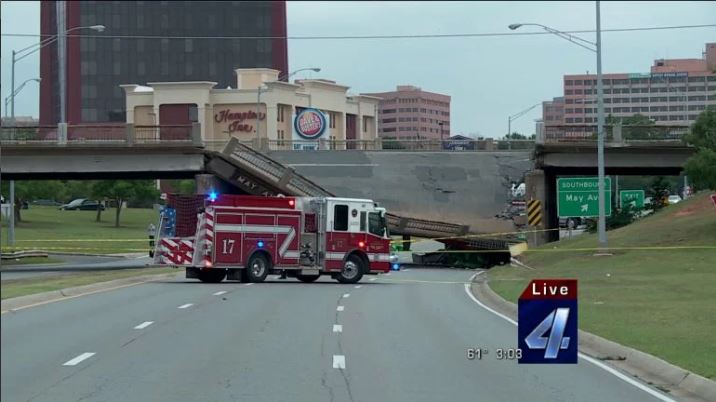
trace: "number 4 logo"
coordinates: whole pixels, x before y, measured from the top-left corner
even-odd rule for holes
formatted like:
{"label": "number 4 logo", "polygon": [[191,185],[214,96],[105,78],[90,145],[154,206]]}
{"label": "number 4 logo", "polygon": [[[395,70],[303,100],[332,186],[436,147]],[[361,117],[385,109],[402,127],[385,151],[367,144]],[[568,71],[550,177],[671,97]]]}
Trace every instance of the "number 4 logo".
{"label": "number 4 logo", "polygon": [[[557,308],[547,315],[543,321],[535,327],[533,331],[525,338],[525,342],[530,349],[545,349],[544,359],[556,359],[560,349],[566,349],[569,347],[570,337],[563,337],[570,311],[570,308]],[[545,335],[549,330],[549,335],[547,338]]]}

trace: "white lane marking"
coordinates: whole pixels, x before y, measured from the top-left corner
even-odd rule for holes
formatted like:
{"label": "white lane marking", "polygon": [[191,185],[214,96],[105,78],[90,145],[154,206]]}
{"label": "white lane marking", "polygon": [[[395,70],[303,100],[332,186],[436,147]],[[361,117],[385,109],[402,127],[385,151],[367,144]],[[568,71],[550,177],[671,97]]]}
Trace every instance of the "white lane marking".
{"label": "white lane marking", "polygon": [[153,321],[147,321],[134,327],[134,329],[143,329],[153,324]]}
{"label": "white lane marking", "polygon": [[345,356],[341,355],[333,355],[333,368],[341,369],[345,369]]}
{"label": "white lane marking", "polygon": [[333,332],[343,333],[342,332],[343,327],[342,325],[334,324],[333,327]]}
{"label": "white lane marking", "polygon": [[[667,402],[677,402],[677,401],[668,397],[633,379],[613,368],[589,356],[579,352],[578,356],[583,359],[610,373],[624,381],[661,400]],[[470,279],[470,283],[463,284],[465,291],[470,298],[476,303],[483,308],[515,325],[518,325],[516,321],[500,313],[485,305],[474,296],[470,290],[470,284],[479,275],[486,272],[482,271],[473,275]]]}
{"label": "white lane marking", "polygon": [[219,291],[214,293],[213,294],[213,295],[218,296],[222,295],[227,293],[227,291]]}
{"label": "white lane marking", "polygon": [[63,366],[74,366],[94,355],[96,354],[92,352],[86,352],[64,363]]}
{"label": "white lane marking", "polygon": [[361,285],[357,285],[353,288],[358,289],[359,289],[363,286]]}
{"label": "white lane marking", "polygon": [[407,272],[410,270],[408,269],[401,269],[402,272]]}
{"label": "white lane marking", "polygon": [[389,272],[384,274],[385,276],[389,276],[392,274]]}
{"label": "white lane marking", "polygon": [[344,306],[337,306],[336,311],[344,311]]}
{"label": "white lane marking", "polygon": [[179,309],[185,309],[193,305],[192,303],[188,303],[183,305],[182,305],[177,308]]}
{"label": "white lane marking", "polygon": [[249,283],[245,284],[245,286],[250,286],[254,284],[255,283]]}
{"label": "white lane marking", "polygon": [[345,293],[347,294],[342,294],[344,295],[341,297],[346,298],[350,297],[350,294],[349,293]]}
{"label": "white lane marking", "polygon": [[369,281],[375,281],[378,279],[376,278],[370,278]]}

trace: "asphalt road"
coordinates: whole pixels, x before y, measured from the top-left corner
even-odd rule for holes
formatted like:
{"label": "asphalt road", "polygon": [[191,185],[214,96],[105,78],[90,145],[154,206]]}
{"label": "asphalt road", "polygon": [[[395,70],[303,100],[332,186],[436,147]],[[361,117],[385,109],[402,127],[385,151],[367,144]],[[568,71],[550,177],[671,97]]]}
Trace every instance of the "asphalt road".
{"label": "asphalt road", "polygon": [[0,280],[19,279],[46,276],[55,276],[65,274],[81,272],[108,270],[114,270],[142,268],[153,261],[147,256],[136,258],[129,258],[106,256],[89,256],[55,255],[51,254],[50,257],[62,259],[63,263],[53,264],[3,265],[0,274]]}
{"label": "asphalt road", "polygon": [[[149,283],[34,307],[2,315],[1,372],[0,398],[4,401],[342,401],[658,401],[654,396],[586,361],[564,366],[522,365],[495,357],[496,348],[516,347],[516,327],[479,306],[465,292],[464,284],[475,271],[418,269],[412,268],[370,281],[368,276],[358,285],[341,285],[327,279],[308,285],[291,280],[248,285],[240,283],[205,284],[181,278]],[[480,362],[466,359],[466,348],[480,346],[490,351]]]}

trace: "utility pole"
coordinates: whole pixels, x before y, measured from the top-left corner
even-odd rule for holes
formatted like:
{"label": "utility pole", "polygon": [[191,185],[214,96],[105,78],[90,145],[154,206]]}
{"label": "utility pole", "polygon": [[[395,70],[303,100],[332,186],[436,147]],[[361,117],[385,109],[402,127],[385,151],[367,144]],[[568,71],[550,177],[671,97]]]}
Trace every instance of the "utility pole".
{"label": "utility pole", "polygon": [[605,171],[604,148],[604,118],[603,86],[602,77],[601,38],[600,2],[596,0],[596,44],[597,66],[597,85],[598,107],[597,125],[598,137],[598,162],[598,189],[599,193],[598,226],[598,240],[600,249],[605,250],[608,246],[606,232],[606,213],[605,202],[607,201],[604,193],[605,189]]}

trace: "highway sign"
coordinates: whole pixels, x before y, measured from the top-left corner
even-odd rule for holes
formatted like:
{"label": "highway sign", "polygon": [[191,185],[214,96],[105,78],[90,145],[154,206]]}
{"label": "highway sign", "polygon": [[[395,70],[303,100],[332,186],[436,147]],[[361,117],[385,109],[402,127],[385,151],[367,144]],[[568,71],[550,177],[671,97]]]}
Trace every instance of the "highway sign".
{"label": "highway sign", "polygon": [[644,208],[645,200],[645,194],[644,190],[624,190],[619,192],[620,207],[623,208],[627,205],[631,204],[632,208]]}
{"label": "highway sign", "polygon": [[538,200],[530,200],[527,205],[528,221],[529,226],[538,226],[541,222],[542,217],[541,206],[541,202]]}
{"label": "highway sign", "polygon": [[[582,177],[580,178],[561,178],[557,179],[557,202],[558,216],[561,218],[576,217],[598,217],[598,177]],[[604,203],[607,216],[611,216],[611,177],[605,177],[605,190]]]}

